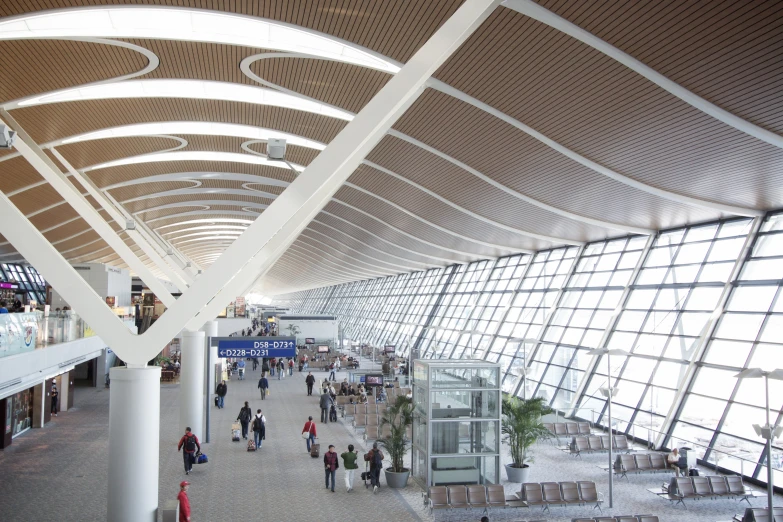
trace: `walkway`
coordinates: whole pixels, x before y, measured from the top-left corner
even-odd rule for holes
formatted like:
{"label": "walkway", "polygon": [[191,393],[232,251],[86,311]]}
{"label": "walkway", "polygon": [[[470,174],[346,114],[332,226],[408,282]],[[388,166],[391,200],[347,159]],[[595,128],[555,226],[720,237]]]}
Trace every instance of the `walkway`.
{"label": "walkway", "polygon": [[[271,397],[261,402],[256,386],[261,371],[249,371],[246,381],[230,380],[225,410],[212,409],[212,442],[203,446],[211,461],[207,465],[197,466],[188,478],[192,483],[190,494],[196,522],[215,522],[245,520],[336,520],[350,522],[433,520],[422,506],[419,490],[414,484],[399,492],[383,486],[376,495],[363,488],[358,476],[355,491],[346,494],[341,469],[337,474],[337,487],[334,495],[324,488],[322,460],[311,459],[299,434],[308,415],[319,417],[317,397],[306,397],[303,372],[283,380],[271,379]],[[76,388],[75,408],[54,419],[44,429],[33,430],[15,440],[11,448],[0,452],[0,520],[7,521],[56,520],[61,521],[105,521],[108,436],[108,389]],[[615,483],[615,509],[603,513],[620,514],[648,513],[660,515],[662,521],[710,522],[728,519],[745,508],[733,500],[689,502],[687,508],[675,507],[645,490],[659,485],[668,477],[663,475],[641,475]],[[592,455],[576,460],[544,442],[536,446],[531,481],[594,480],[605,495],[607,490],[606,474],[597,467],[605,462],[606,455]],[[161,439],[160,500],[175,498],[180,480],[185,479],[180,453],[176,453],[179,385],[161,385]],[[259,452],[247,453],[245,441],[231,442],[229,429],[245,399],[254,410],[261,407],[267,418],[267,439]],[[491,521],[544,519],[553,522],[565,522],[574,517],[594,515],[590,508],[553,508],[550,516],[542,516],[539,509],[510,510],[491,514]],[[339,423],[317,426],[323,450],[331,442],[341,453],[351,442],[363,451],[351,428]],[[448,519],[478,521],[481,513],[453,513]],[[509,495],[520,486],[504,482]],[[754,506],[763,507],[767,499],[752,500]],[[315,372],[317,379],[325,378],[326,372]]]}

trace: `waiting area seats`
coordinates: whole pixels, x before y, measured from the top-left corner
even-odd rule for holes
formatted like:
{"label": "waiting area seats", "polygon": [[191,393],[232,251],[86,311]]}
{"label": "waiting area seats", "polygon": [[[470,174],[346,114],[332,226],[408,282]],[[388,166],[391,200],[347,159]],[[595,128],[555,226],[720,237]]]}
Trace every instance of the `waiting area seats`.
{"label": "waiting area seats", "polygon": [[[506,499],[504,487],[500,485],[471,485],[467,486],[461,485],[454,486],[436,486],[428,488],[427,502],[431,515],[435,510],[476,509],[482,509],[485,513],[492,509],[505,509],[511,507],[524,507],[523,503],[518,502],[514,499]],[[541,521],[529,521],[533,522],[543,522]]]}
{"label": "waiting area seats", "polygon": [[[582,453],[608,452],[610,448],[610,435],[591,435],[589,436],[573,436],[568,450],[573,456],[580,457]],[[613,435],[611,438],[612,450],[618,452],[628,452],[632,451],[627,438],[624,436]]]}
{"label": "waiting area seats", "polygon": [[[745,510],[744,514],[738,514],[733,517],[733,521],[738,522],[769,522],[769,512],[768,508],[750,508],[750,507]],[[779,507],[773,507],[773,515],[775,522],[783,522],[783,508]]]}
{"label": "waiting area seats", "polygon": [[575,505],[580,506],[591,505],[600,511],[603,500],[603,495],[597,492],[595,483],[591,481],[578,481],[574,482],[563,482],[523,483],[520,492],[515,495],[528,506],[541,506],[544,511],[549,511],[550,506],[570,506]]}
{"label": "waiting area seats", "polygon": [[646,454],[624,455],[618,455],[614,464],[614,473],[626,478],[628,474],[656,473],[665,472],[674,472],[668,466],[665,454],[659,453],[644,453]]}
{"label": "waiting area seats", "polygon": [[653,515],[619,515],[621,516],[607,517],[585,518],[572,518],[570,522],[658,522],[658,517]]}
{"label": "waiting area seats", "polygon": [[561,436],[567,439],[568,436],[581,435],[591,435],[591,430],[590,423],[586,422],[564,422],[562,423],[543,423],[544,427],[556,438],[559,445]]}
{"label": "waiting area seats", "polygon": [[668,489],[669,499],[685,506],[684,499],[705,499],[734,498],[746,501],[750,504],[748,499],[754,497],[754,493],[745,487],[740,476],[706,476],[702,477],[683,477],[673,478]]}

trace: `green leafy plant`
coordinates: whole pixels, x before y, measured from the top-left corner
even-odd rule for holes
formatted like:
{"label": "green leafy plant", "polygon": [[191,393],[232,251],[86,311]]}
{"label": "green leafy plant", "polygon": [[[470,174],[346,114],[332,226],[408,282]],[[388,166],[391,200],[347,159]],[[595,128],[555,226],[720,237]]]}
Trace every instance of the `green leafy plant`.
{"label": "green leafy plant", "polygon": [[290,324],[286,329],[291,337],[295,337],[297,335],[301,332],[300,328],[296,325],[292,324]]}
{"label": "green leafy plant", "polygon": [[391,463],[390,471],[398,473],[409,471],[404,467],[403,460],[408,451],[407,444],[407,427],[412,424],[414,407],[411,399],[405,396],[397,396],[395,402],[391,404],[382,416],[378,431],[382,432],[385,425],[390,425],[390,433],[388,437],[380,438],[377,441],[387,452],[392,464]]}
{"label": "green leafy plant", "polygon": [[504,441],[508,443],[512,460],[512,467],[519,468],[524,467],[533,460],[528,454],[530,448],[537,440],[549,438],[550,434],[541,421],[541,417],[554,411],[546,404],[544,399],[540,397],[528,399],[522,399],[515,397],[505,397],[502,402],[502,425],[501,430],[504,436]]}

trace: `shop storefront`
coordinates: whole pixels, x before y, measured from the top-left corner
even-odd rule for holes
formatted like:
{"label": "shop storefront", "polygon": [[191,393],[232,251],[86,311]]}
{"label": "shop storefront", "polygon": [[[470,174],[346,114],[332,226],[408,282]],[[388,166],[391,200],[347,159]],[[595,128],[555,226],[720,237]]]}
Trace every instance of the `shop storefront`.
{"label": "shop storefront", "polygon": [[0,415],[2,418],[3,436],[0,440],[0,448],[3,448],[10,444],[12,439],[31,428],[33,421],[34,388],[30,388],[26,390],[0,400]]}

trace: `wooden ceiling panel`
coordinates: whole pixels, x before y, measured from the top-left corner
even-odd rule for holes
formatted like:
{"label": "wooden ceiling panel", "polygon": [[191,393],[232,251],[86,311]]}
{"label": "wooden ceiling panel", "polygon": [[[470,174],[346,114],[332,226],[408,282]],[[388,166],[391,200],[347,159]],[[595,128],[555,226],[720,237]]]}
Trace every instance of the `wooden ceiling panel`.
{"label": "wooden ceiling panel", "polygon": [[10,198],[14,204],[22,213],[26,215],[59,202],[63,203],[58,207],[71,207],[63,202],[65,201],[54,188],[48,184],[44,184],[31,189]]}
{"label": "wooden ceiling panel", "polygon": [[[424,231],[429,234],[438,234],[441,239],[444,234],[428,226],[416,227],[416,220],[410,230],[401,229],[414,237],[412,238],[392,228],[390,222],[380,217],[381,222],[371,218],[354,209],[333,200],[324,207],[324,211],[355,224],[360,228],[379,236],[403,248],[416,252],[422,252],[447,259],[455,259],[455,262],[467,262],[482,254],[472,253],[462,250],[455,252],[440,247],[451,248],[447,245],[453,241],[447,234],[446,242],[433,241],[424,237],[420,232]],[[397,219],[402,219],[401,212],[385,205],[379,209],[384,212],[383,216],[389,218],[393,216]],[[421,238],[421,242],[413,238]],[[324,220],[331,216],[325,215]],[[369,213],[369,210],[359,209]],[[386,226],[382,223],[387,223],[391,226]],[[427,244],[422,241],[427,241],[432,244]],[[323,212],[319,216],[324,216]]]}
{"label": "wooden ceiling panel", "polygon": [[576,3],[565,0],[537,0],[540,4],[634,57],[684,87],[725,109],[772,131],[783,134],[783,3],[776,0],[761,0],[750,2],[723,0],[708,2],[697,0],[668,0],[657,2],[645,2],[588,0]]}
{"label": "wooden ceiling panel", "polygon": [[188,145],[180,150],[193,151],[210,151],[240,153],[246,153],[241,148],[241,144],[248,140],[244,138],[237,137],[223,136],[189,135],[177,135],[187,141]]}
{"label": "wooden ceiling panel", "polygon": [[276,129],[325,143],[329,143],[345,125],[346,121],[301,111],[271,106],[216,100],[173,98],[113,99],[78,101],[27,107],[14,110],[13,115],[24,129],[39,143],[106,128],[137,123],[169,121],[199,121],[243,124]]}
{"label": "wooden ceiling panel", "polygon": [[287,89],[355,113],[359,112],[369,101],[391,78],[390,74],[375,70],[334,61],[294,58],[273,58],[256,61],[251,67],[252,71],[263,79]]}
{"label": "wooden ceiling panel", "polygon": [[[368,2],[364,0],[317,0],[306,2],[298,0],[261,0],[250,2],[217,2],[213,0],[145,0],[146,4],[217,10],[244,14],[281,21],[333,35],[365,47],[405,63],[413,54],[461,5],[461,0],[423,0],[412,3],[406,0],[391,0],[380,2]],[[7,16],[45,9],[115,4],[114,0],[48,0],[44,3],[25,0],[5,0],[0,5],[0,16]]]}
{"label": "wooden ceiling panel", "polygon": [[[229,202],[238,202],[232,206],[237,206],[236,210],[240,210],[241,202],[249,202],[269,205],[272,200],[258,196],[248,196],[217,194],[207,194],[198,193],[191,195],[157,197],[152,199],[148,199],[122,204],[129,212],[134,213],[138,212],[142,210],[156,207],[168,204],[201,200],[217,200]],[[144,218],[148,218],[145,213]]]}
{"label": "wooden ceiling panel", "polygon": [[[145,222],[149,222],[150,220],[184,212],[193,211],[197,211],[202,208],[202,205],[195,205],[192,207],[176,207],[147,212],[146,212],[141,216]],[[210,210],[225,210],[238,211],[242,209],[235,205],[210,205]],[[254,219],[259,216],[257,212],[247,212],[248,219]],[[215,216],[206,213],[202,218],[211,218]],[[199,219],[199,216],[190,216],[184,219]],[[183,218],[172,218],[176,222],[183,220]],[[154,227],[156,226],[163,221],[155,221]],[[260,212],[262,209],[255,209]]]}
{"label": "wooden ceiling panel", "polygon": [[[343,221],[322,212],[316,218],[317,222],[311,222],[310,227],[325,233],[335,234],[335,237],[344,237],[348,236],[353,238],[359,243],[369,245],[379,250],[414,261],[425,263],[433,263],[440,262],[421,254],[432,248],[425,246],[419,247],[414,250],[404,248],[395,244],[391,244],[376,237],[363,227],[349,225]],[[332,228],[340,231],[344,234],[336,233]],[[384,236],[380,234],[375,234],[383,238]],[[329,226],[327,227],[321,224],[322,223]]]}
{"label": "wooden ceiling panel", "polygon": [[37,183],[45,181],[32,166],[21,156],[17,156],[0,162],[0,190],[6,194],[19,189]]}
{"label": "wooden ceiling panel", "polygon": [[[165,219],[161,219],[149,225],[152,229],[156,230],[160,229],[159,232],[166,233],[169,231],[175,231],[180,229],[200,225],[195,223],[179,225],[161,229],[161,227],[172,224],[199,219],[203,219],[218,220],[219,218],[246,219],[253,220],[258,216],[248,213],[247,217],[243,218],[239,216],[230,214],[222,214],[198,216],[177,217]],[[205,225],[210,223],[201,223]],[[218,224],[217,220],[214,224]]]}
{"label": "wooden ceiling panel", "polygon": [[[451,212],[441,204],[420,192],[411,194],[403,188],[404,194],[384,193],[383,187],[377,187],[378,193],[381,197],[388,196],[393,200],[398,199],[397,204],[404,202],[403,206],[414,212],[421,208],[426,212],[421,218],[456,232],[458,236],[441,231],[405,213],[378,199],[344,185],[336,194],[336,198],[373,215],[390,224],[409,233],[415,230],[417,236],[437,244],[442,244],[454,249],[495,257],[506,254],[506,250],[481,245],[460,239],[460,235],[467,237],[466,229],[461,227],[467,224],[469,229],[475,220],[458,215],[456,211]],[[476,223],[476,228],[482,228],[482,233],[487,227],[479,227]],[[433,208],[423,208],[431,203]],[[515,250],[510,245],[507,250]],[[489,242],[485,237],[480,240]],[[471,234],[478,234],[474,229]],[[416,201],[410,201],[411,196]]]}
{"label": "wooden ceiling panel", "polygon": [[209,161],[177,161],[175,162],[157,162],[113,167],[87,172],[89,176],[98,187],[104,187],[114,184],[156,175],[176,173],[202,172],[223,173],[239,173],[274,179],[291,183],[296,176],[290,169],[269,166],[227,162]]}
{"label": "wooden ceiling panel", "polygon": [[[429,89],[398,123],[398,129],[459,160],[498,182],[543,203],[584,216],[620,224],[653,229],[678,226],[684,223],[705,221],[720,217],[720,213],[676,203],[641,191],[597,173],[557,152],[514,127],[485,112],[452,97]],[[417,182],[442,194],[447,190],[462,189],[478,203],[491,206],[495,201],[493,194],[500,189],[488,189],[489,184],[418,147],[388,136],[371,155],[384,154],[384,160],[379,163],[398,173],[410,172],[418,163],[427,167],[419,167]],[[409,168],[400,172],[393,165],[409,164]],[[606,200],[611,194],[614,204],[607,208]],[[440,173],[443,168],[443,175],[431,176],[432,171]],[[541,224],[549,226],[545,219]]]}
{"label": "wooden ceiling panel", "polygon": [[131,156],[157,152],[169,149],[180,145],[176,140],[158,137],[124,137],[118,138],[96,140],[60,145],[57,149],[75,169],[82,169],[94,165]]}
{"label": "wooden ceiling panel", "polygon": [[134,198],[157,193],[165,191],[183,188],[189,188],[194,186],[193,182],[185,181],[168,181],[164,182],[152,182],[116,188],[109,191],[112,196],[119,202]]}
{"label": "wooden ceiling panel", "polygon": [[0,77],[0,101],[5,102],[37,94],[112,78],[136,72],[147,66],[148,61],[147,57],[136,51],[122,47],[87,42],[63,40],[17,40],[15,41],[0,41],[0,55],[3,61]]}
{"label": "wooden ceiling panel", "polygon": [[[43,233],[47,240],[53,243],[55,242],[87,230],[92,230],[90,226],[82,218],[78,217],[77,219],[57,227],[47,232]],[[61,223],[66,222],[65,218]]]}
{"label": "wooden ceiling panel", "polygon": [[[68,240],[59,243],[56,247],[60,252],[66,251],[90,243],[93,245],[98,244],[92,242],[100,239],[100,235],[94,231],[90,231]],[[71,253],[67,253],[67,255],[71,255]]]}

